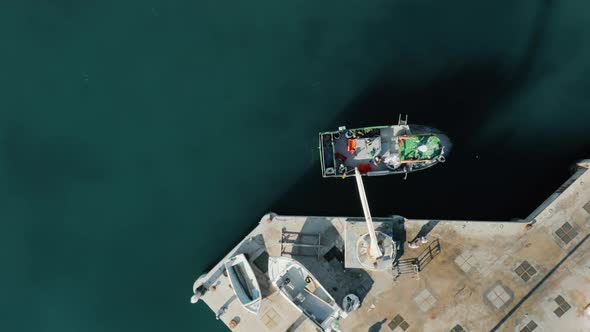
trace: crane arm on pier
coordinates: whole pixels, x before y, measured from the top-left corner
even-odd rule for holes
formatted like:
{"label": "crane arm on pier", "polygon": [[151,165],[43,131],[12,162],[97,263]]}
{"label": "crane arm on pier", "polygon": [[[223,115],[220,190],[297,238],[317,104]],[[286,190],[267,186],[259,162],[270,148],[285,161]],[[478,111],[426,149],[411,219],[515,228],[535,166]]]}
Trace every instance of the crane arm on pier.
{"label": "crane arm on pier", "polygon": [[359,170],[355,166],[355,175],[360,198],[370,238],[371,242],[369,250],[370,257],[377,258],[383,256],[383,255],[378,245],[378,243],[368,204],[368,202],[364,188],[362,177]]}

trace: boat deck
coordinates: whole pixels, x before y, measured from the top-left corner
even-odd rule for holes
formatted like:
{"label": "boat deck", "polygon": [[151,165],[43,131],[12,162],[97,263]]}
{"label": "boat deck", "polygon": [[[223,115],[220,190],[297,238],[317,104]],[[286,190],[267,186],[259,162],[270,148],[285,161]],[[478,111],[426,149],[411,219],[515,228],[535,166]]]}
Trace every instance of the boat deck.
{"label": "boat deck", "polygon": [[334,141],[334,148],[336,153],[346,157],[345,165],[350,170],[362,164],[371,164],[371,171],[388,171],[387,167],[383,162],[375,166],[372,162],[374,157],[379,156],[383,157],[387,154],[395,154],[399,153],[399,144],[396,137],[401,131],[406,132],[405,127],[393,126],[379,129],[379,135],[373,138],[357,138],[357,148],[354,154],[348,152],[348,139],[343,135],[338,139]]}
{"label": "boat deck", "polygon": [[[448,331],[459,326],[466,331],[526,331],[536,325],[539,331],[586,331],[590,325],[590,318],[583,313],[590,302],[590,172],[581,166],[577,172],[531,215],[521,222],[490,222],[466,220],[415,220],[398,217],[374,218],[376,229],[390,229],[394,240],[400,243],[399,267],[383,273],[344,267],[344,250],[347,228],[363,218],[291,216],[266,215],[252,232],[207,274],[205,286],[208,290],[203,296],[204,303],[217,315],[222,307],[227,308],[220,318],[227,326],[231,320],[238,321],[235,331],[315,331],[315,326],[271,286],[265,273],[265,252],[271,256],[285,255],[280,243],[283,230],[319,235],[320,242],[319,259],[315,247],[299,247],[291,252],[311,256],[295,256],[322,284],[340,305],[345,294],[353,293],[361,299],[361,307],[341,321],[342,331]],[[263,296],[260,313],[257,317],[243,309],[237,301],[223,273],[223,261],[238,253],[247,253],[257,276]],[[406,242],[425,234],[430,241],[417,249],[409,249]],[[419,271],[403,268],[417,265]]]}

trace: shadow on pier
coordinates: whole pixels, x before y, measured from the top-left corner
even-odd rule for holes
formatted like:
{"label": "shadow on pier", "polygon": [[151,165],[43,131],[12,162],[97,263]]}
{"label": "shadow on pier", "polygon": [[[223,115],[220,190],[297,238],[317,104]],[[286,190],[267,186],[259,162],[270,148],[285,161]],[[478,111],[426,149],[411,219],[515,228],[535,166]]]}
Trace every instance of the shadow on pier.
{"label": "shadow on pier", "polygon": [[413,242],[423,237],[426,237],[436,226],[440,221],[436,220],[429,220],[425,225],[424,224],[414,238],[409,242]]}
{"label": "shadow on pier", "polygon": [[[294,258],[303,264],[318,280],[333,297],[338,304],[342,306],[342,300],[346,295],[351,294],[358,296],[362,303],[374,284],[373,280],[367,272],[361,269],[344,269],[344,245],[339,233],[327,218],[309,217],[299,231],[294,231],[287,228],[283,232],[288,232],[290,244],[303,244],[303,246],[289,246],[293,249],[284,252],[285,256]],[[308,246],[311,237],[311,243],[319,243],[319,247]],[[302,233],[298,237],[297,233]]]}

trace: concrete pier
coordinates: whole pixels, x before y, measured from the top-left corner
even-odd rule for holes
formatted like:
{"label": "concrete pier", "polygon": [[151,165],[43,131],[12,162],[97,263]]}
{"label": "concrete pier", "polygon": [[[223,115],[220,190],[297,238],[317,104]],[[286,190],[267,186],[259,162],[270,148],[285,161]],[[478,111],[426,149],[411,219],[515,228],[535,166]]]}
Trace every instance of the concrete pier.
{"label": "concrete pier", "polygon": [[[346,244],[353,232],[364,230],[364,218],[265,215],[254,230],[193,286],[193,293],[199,287],[205,291],[201,298],[221,320],[235,331],[316,331],[316,327],[271,285],[266,274],[268,256],[286,256],[296,258],[313,273],[339,304],[348,293],[360,297],[361,306],[339,322],[343,331],[520,331],[590,331],[590,318],[583,313],[590,304],[590,182],[587,161],[578,164],[578,169],[568,181],[526,219],[521,222],[454,220],[417,220],[394,216],[386,218],[373,218],[376,230],[392,236],[397,248],[396,263],[387,271],[375,271],[359,268],[344,268],[346,260],[352,260]],[[263,298],[260,313],[256,316],[246,311],[237,301],[224,273],[223,261],[239,253],[246,253],[257,276]],[[408,242],[425,235],[428,243],[418,242],[420,248],[408,248]]]}

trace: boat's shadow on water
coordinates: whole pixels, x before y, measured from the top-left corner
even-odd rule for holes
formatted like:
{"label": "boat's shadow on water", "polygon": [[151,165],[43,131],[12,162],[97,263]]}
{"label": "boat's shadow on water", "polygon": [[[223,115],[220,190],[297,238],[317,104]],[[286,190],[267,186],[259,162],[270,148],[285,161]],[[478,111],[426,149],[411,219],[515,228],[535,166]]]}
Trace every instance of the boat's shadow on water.
{"label": "boat's shadow on water", "polygon": [[[510,137],[505,135],[496,141],[484,143],[477,138],[488,120],[523,87],[526,75],[517,75],[493,58],[480,62],[458,66],[450,65],[448,71],[441,73],[427,82],[406,84],[392,75],[385,74],[373,81],[332,123],[333,129],[340,125],[355,127],[396,123],[399,113],[409,114],[409,123],[431,126],[445,132],[453,143],[453,150],[446,162],[423,171],[410,174],[406,181],[397,176],[387,176],[364,178],[368,198],[373,216],[402,215],[409,218],[463,219],[482,220],[509,220],[515,218],[524,218],[570,175],[570,166],[578,159],[583,158],[586,147],[582,146],[575,152],[562,154],[532,146],[530,151],[515,147]],[[290,190],[271,205],[271,209],[279,214],[310,215],[336,215],[357,216],[362,214],[353,179],[322,179],[318,161]],[[519,142],[518,146],[537,143],[532,138],[530,142]]]}
{"label": "boat's shadow on water", "polygon": [[[590,147],[583,137],[578,145],[560,149],[560,145],[549,147],[543,142],[556,142],[552,137],[555,127],[549,126],[546,137],[516,137],[512,134],[495,132],[496,139],[482,140],[482,132],[497,115],[505,112],[522,94],[539,80],[538,57],[547,38],[547,30],[555,1],[545,1],[537,8],[530,35],[524,45],[521,57],[517,61],[499,56],[470,57],[462,62],[451,63],[426,78],[419,78],[406,72],[402,65],[393,61],[345,108],[326,130],[332,130],[343,124],[350,128],[397,123],[398,114],[409,114],[409,123],[437,128],[447,134],[454,145],[447,163],[410,175],[407,182],[396,176],[366,178],[366,189],[373,214],[377,216],[396,214],[412,218],[508,220],[515,218],[524,218],[570,175],[571,165],[579,159],[588,158]],[[361,215],[361,210],[353,180],[321,179],[319,161],[288,192],[272,204],[272,210],[282,214],[335,215]]]}

